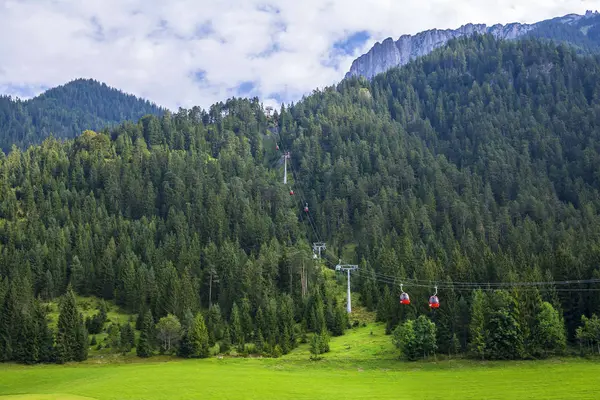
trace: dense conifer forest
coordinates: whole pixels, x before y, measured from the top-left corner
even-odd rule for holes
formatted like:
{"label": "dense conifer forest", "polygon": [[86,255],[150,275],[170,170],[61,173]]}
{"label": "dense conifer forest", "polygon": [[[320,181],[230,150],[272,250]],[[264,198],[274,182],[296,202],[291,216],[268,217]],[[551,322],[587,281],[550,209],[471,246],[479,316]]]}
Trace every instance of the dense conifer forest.
{"label": "dense conifer forest", "polygon": [[146,114],[162,115],[163,109],[145,100],[139,99],[91,79],[78,79],[63,85],[53,88],[32,99],[24,101],[6,96],[0,96],[0,147],[6,153],[10,151],[13,145],[23,149],[32,144],[40,144],[43,140],[51,135],[56,138],[65,139],[77,136],[87,129],[97,130],[129,120],[136,121]]}
{"label": "dense conifer forest", "polygon": [[[288,352],[309,334],[314,355],[327,351],[328,335],[342,335],[348,324],[343,298],[327,276],[339,258],[360,265],[352,285],[360,303],[387,324],[387,332],[408,360],[434,353],[463,354],[479,359],[520,359],[561,354],[569,348],[595,352],[600,341],[600,294],[593,283],[560,285],[532,283],[600,279],[600,179],[600,56],[579,56],[574,48],[531,39],[509,42],[480,36],[457,40],[423,58],[369,80],[351,79],[312,94],[267,116],[257,99],[231,99],[213,106],[144,117],[100,132],[89,131],[63,143],[49,138],[42,144],[0,155],[0,354],[3,360],[25,362],[85,360],[91,334],[107,328],[112,343],[146,357],[158,351],[189,357],[205,357],[216,342],[222,352],[234,347],[273,356]],[[95,317],[84,319],[77,311],[75,293],[110,300],[138,316],[139,341],[135,342],[130,326],[104,325],[107,313],[100,308]],[[56,330],[48,328],[45,302],[60,298],[60,314]],[[313,260],[310,243],[322,240],[329,246],[322,264]],[[282,150],[290,150],[290,184],[283,185]],[[431,311],[426,301],[437,284],[441,308]],[[411,294],[411,305],[399,305],[400,284]]]}

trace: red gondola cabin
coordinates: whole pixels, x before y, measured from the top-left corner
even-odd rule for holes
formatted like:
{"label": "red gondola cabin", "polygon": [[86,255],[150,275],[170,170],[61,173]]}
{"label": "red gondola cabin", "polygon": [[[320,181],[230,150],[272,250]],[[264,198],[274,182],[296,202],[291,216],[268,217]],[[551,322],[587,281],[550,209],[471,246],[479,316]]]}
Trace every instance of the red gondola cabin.
{"label": "red gondola cabin", "polygon": [[404,292],[400,294],[400,303],[403,304],[407,305],[410,304],[410,299],[408,294]]}
{"label": "red gondola cabin", "polygon": [[434,295],[429,298],[429,304],[430,308],[439,308],[439,301],[438,297]]}

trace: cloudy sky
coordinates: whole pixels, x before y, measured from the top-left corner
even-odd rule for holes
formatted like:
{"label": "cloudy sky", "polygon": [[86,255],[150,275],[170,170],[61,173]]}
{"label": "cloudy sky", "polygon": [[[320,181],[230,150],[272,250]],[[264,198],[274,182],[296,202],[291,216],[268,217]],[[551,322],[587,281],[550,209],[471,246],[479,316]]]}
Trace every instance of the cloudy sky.
{"label": "cloudy sky", "polygon": [[355,58],[368,50],[376,41],[433,28],[455,28],[468,22],[481,23],[533,22],[570,13],[584,13],[586,9],[600,8],[597,0],[303,0],[192,0],[0,0],[0,93],[26,98],[79,77],[93,78],[171,109],[196,105],[204,107],[232,96],[258,96],[266,105],[296,100],[316,87],[323,87],[341,80]]}

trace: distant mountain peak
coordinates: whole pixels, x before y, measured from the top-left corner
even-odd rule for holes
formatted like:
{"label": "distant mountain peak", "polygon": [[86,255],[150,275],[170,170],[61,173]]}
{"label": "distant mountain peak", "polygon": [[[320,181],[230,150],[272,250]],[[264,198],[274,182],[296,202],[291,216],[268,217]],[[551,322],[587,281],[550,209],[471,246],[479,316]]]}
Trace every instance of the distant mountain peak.
{"label": "distant mountain peak", "polygon": [[94,79],[78,78],[59,86],[51,88],[33,98],[26,100],[14,99],[7,96],[0,96],[0,149],[8,151],[13,144],[22,148],[41,142],[50,135],[60,139],[76,137],[87,129],[100,130],[127,121],[137,121],[146,114],[161,115],[167,110],[149,101],[124,92]]}
{"label": "distant mountain peak", "polygon": [[[518,38],[531,33],[543,26],[549,24],[575,25],[591,18],[597,18],[600,25],[600,19],[598,11],[587,10],[584,15],[570,14],[532,24],[514,23],[492,25],[468,23],[456,29],[431,29],[412,35],[407,34],[401,35],[396,42],[390,36],[381,42],[377,42],[366,54],[362,55],[353,62],[345,77],[360,76],[371,78],[394,67],[401,66],[420,56],[426,55],[435,49],[444,45],[450,40],[454,38],[476,34],[490,34],[498,38],[510,40]],[[587,34],[581,31],[580,35],[584,36]],[[578,28],[572,27],[575,32]]]}

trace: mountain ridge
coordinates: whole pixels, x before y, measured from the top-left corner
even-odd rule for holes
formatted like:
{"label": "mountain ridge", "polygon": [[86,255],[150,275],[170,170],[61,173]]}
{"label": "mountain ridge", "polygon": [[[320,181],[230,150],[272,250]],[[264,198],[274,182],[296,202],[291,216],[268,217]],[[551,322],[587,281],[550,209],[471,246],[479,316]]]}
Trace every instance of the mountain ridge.
{"label": "mountain ridge", "polygon": [[93,79],[79,78],[49,89],[34,98],[23,100],[17,97],[0,95],[0,148],[6,151],[14,144],[21,148],[40,143],[50,135],[62,139],[75,137],[86,129],[99,130],[129,120],[137,120],[147,114],[160,115],[167,110],[147,100],[133,95]]}
{"label": "mountain ridge", "polygon": [[[432,29],[423,31],[413,35],[406,34],[402,35],[395,42],[391,36],[381,42],[376,42],[370,50],[353,61],[350,70],[346,73],[345,78],[356,76],[362,76],[369,79],[394,67],[405,65],[414,58],[428,54],[435,49],[444,46],[450,39],[477,34],[490,34],[497,38],[509,40],[516,39],[531,34],[540,37],[548,37],[542,29],[550,25],[556,26],[560,24],[572,25],[592,19],[600,31],[600,14],[596,11],[587,10],[585,14],[568,14],[563,16],[541,21],[531,24],[524,24],[516,22],[505,24],[496,24],[492,25],[468,23],[463,25],[456,29]],[[600,48],[600,36],[597,44]],[[586,36],[589,32],[589,27],[587,32],[582,35]],[[539,34],[535,34],[536,30],[540,30]]]}

